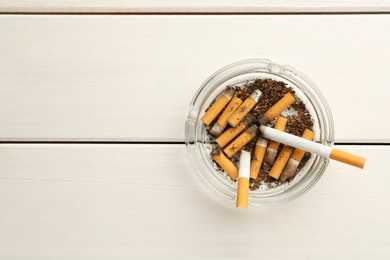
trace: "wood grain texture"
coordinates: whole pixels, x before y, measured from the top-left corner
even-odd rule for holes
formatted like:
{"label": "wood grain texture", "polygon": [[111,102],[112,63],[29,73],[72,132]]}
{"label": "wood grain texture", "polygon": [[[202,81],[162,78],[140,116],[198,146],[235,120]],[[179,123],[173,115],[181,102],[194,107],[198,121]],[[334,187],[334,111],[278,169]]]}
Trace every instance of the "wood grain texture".
{"label": "wood grain texture", "polygon": [[[184,141],[184,124],[191,99],[204,80],[221,67],[236,61],[249,58],[269,58],[276,62],[290,65],[302,71],[316,83],[326,97],[334,115],[337,142],[389,142],[389,122],[390,74],[386,71],[390,65],[390,15],[306,16],[10,16],[0,16],[0,141],[21,140],[103,141]],[[374,124],[364,123],[367,118]]]}
{"label": "wood grain texture", "polygon": [[390,155],[390,148],[386,146],[343,146],[344,150],[366,156],[368,160],[366,169],[362,171],[333,161],[319,183],[304,196],[293,202],[280,207],[262,208],[251,208],[247,211],[237,211],[234,206],[221,201],[205,187],[190,167],[183,145],[2,145],[0,151],[0,259],[67,259],[71,258],[104,259],[115,257],[138,259],[162,258],[181,259],[235,259],[240,258],[257,259],[261,256],[267,259],[390,259],[390,228],[388,221],[390,214],[390,193],[388,187],[390,179],[385,163]]}
{"label": "wood grain texture", "polygon": [[382,0],[371,1],[365,0],[354,0],[334,1],[330,0],[320,1],[298,0],[293,1],[283,0],[253,0],[255,1],[247,0],[213,0],[202,0],[198,1],[192,0],[165,0],[161,1],[157,0],[146,1],[138,0],[110,0],[112,1],[96,0],[83,1],[77,0],[0,0],[0,12],[84,12],[104,13],[117,12],[137,13],[148,12],[158,13],[161,12],[172,12],[176,13],[191,12],[215,13],[216,12],[225,13],[223,12],[248,13],[259,12],[263,13],[276,12],[320,12],[386,12],[390,11],[390,5],[388,1]]}

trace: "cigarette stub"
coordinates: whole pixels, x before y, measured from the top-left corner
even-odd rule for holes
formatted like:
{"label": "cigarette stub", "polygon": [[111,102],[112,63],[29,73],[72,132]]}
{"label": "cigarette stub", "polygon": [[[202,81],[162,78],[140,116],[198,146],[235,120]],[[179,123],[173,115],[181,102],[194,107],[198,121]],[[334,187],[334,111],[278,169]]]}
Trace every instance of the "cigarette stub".
{"label": "cigarette stub", "polygon": [[250,111],[257,103],[260,99],[262,95],[262,93],[260,90],[256,89],[251,94],[234,112],[228,119],[228,123],[233,127],[236,127],[239,123]]}
{"label": "cigarette stub", "polygon": [[240,155],[239,168],[238,185],[237,192],[237,196],[236,207],[239,208],[239,207],[248,208],[249,196],[249,186],[250,164],[250,152],[242,150]]}
{"label": "cigarette stub", "polygon": [[[270,165],[273,165],[276,158],[280,143],[275,141],[270,140],[269,145],[268,145],[264,160],[264,161]],[[283,117],[279,116],[276,121],[274,128],[275,129],[282,131],[284,131],[287,123],[287,119]]]}
{"label": "cigarette stub", "polygon": [[245,129],[251,125],[254,119],[253,116],[246,116],[236,127],[232,127],[228,129],[221,135],[216,139],[216,141],[220,146],[222,148],[224,147],[232,140],[238,135]]}
{"label": "cigarette stub", "polygon": [[[300,149],[295,149],[288,161],[288,162],[281,174],[280,179],[282,182],[286,182],[286,181],[294,176],[298,166],[304,156],[305,153],[306,152]],[[308,140],[312,141],[316,133],[308,129],[306,129],[301,137]]]}
{"label": "cigarette stub", "polygon": [[273,166],[272,167],[270,172],[269,173],[270,176],[278,180],[283,170],[293,151],[293,148],[286,145],[284,145]]}
{"label": "cigarette stub", "polygon": [[211,134],[217,137],[221,134],[226,127],[228,123],[228,119],[236,110],[242,103],[243,101],[239,98],[236,96],[234,96],[227,106],[222,114],[218,119],[210,131]]}
{"label": "cigarette stub", "polygon": [[238,170],[236,166],[219,150],[218,150],[214,152],[212,156],[213,160],[229,175],[232,180],[235,180],[238,176]]}
{"label": "cigarette stub", "polygon": [[282,98],[267,111],[260,117],[259,122],[262,125],[266,125],[270,123],[273,120],[282,112],[287,108],[293,103],[295,102],[295,98],[294,97],[291,93],[288,93]]}
{"label": "cigarette stub", "polygon": [[356,167],[363,168],[366,160],[365,158],[352,154],[318,143],[295,136],[263,125],[259,127],[263,137],[272,140],[303,150],[320,156],[326,158],[330,158]]}
{"label": "cigarette stub", "polygon": [[216,100],[211,107],[210,107],[202,118],[202,120],[207,126],[211,124],[211,123],[228,103],[232,98],[236,92],[232,89],[228,89],[223,92]]}
{"label": "cigarette stub", "polygon": [[259,137],[256,142],[256,145],[253,159],[252,160],[250,168],[250,176],[252,179],[256,179],[258,176],[263,160],[266,150],[267,146],[267,142],[268,143],[266,139]]}
{"label": "cigarette stub", "polygon": [[258,127],[255,125],[253,125],[250,127],[243,133],[239,136],[230,144],[223,150],[226,155],[230,158],[234,156],[237,153],[247,144],[254,138],[257,136],[258,132]]}

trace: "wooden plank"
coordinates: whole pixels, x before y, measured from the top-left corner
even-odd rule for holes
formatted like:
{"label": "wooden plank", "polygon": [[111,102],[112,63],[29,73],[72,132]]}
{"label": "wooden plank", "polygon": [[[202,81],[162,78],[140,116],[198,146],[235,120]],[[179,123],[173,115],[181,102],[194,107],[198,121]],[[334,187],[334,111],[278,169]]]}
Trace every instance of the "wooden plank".
{"label": "wooden plank", "polygon": [[[198,88],[206,78],[218,69],[230,63],[247,58],[269,58],[276,62],[290,65],[302,71],[317,84],[327,99],[333,112],[336,126],[336,141],[341,142],[389,142],[390,138],[386,129],[390,128],[390,121],[383,119],[388,117],[390,92],[388,85],[390,77],[386,70],[390,65],[390,15],[305,16],[43,16],[0,16],[0,18],[0,134],[0,141],[14,140],[149,141],[184,141],[184,124],[190,101]],[[363,123],[368,118],[373,124]]]}
{"label": "wooden plank", "polygon": [[201,258],[226,259],[240,258],[257,259],[260,255],[268,259],[329,259],[350,257],[354,259],[390,259],[390,228],[388,221],[390,214],[390,193],[388,187],[390,180],[385,163],[390,154],[390,148],[386,146],[342,146],[345,150],[367,156],[367,168],[363,171],[333,161],[319,183],[305,195],[294,202],[279,207],[251,208],[247,212],[238,211],[231,205],[227,205],[208,190],[192,170],[185,154],[185,147],[181,145],[2,145],[0,147],[0,257],[6,259],[67,259],[71,258],[104,259],[115,257],[138,259],[161,257],[197,259]]}
{"label": "wooden plank", "polygon": [[101,12],[108,13],[124,12],[129,13],[143,13],[147,12],[160,13],[186,13],[190,12],[213,13],[224,13],[228,12],[241,13],[255,13],[253,12],[268,13],[309,12],[316,12],[320,13],[327,12],[390,12],[390,6],[389,2],[384,0],[371,1],[363,0],[355,0],[333,1],[329,0],[321,1],[295,0],[296,1],[280,0],[271,1],[267,0],[245,0],[241,1],[237,0],[217,0],[213,1],[205,0],[201,1],[189,0],[166,0],[162,1],[154,0],[150,1],[132,0],[114,0],[110,1],[96,0],[83,1],[49,0],[0,0],[0,12],[7,12],[80,12],[84,13],[88,12],[99,13]]}

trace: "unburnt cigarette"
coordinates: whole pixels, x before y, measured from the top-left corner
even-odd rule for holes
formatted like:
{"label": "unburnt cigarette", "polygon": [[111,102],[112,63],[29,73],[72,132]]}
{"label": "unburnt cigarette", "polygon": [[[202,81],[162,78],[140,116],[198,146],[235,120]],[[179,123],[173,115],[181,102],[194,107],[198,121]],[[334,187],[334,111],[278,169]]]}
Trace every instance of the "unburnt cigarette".
{"label": "unburnt cigarette", "polygon": [[255,106],[262,96],[262,92],[260,90],[256,89],[251,94],[235,111],[228,119],[228,123],[233,127],[236,127],[243,118],[249,113],[251,109]]}
{"label": "unburnt cigarette", "polygon": [[[280,177],[280,181],[284,182],[293,177],[300,162],[304,156],[305,153],[306,152],[300,149],[295,149],[291,156]],[[308,140],[312,141],[315,135],[310,129],[306,129],[301,137]]]}
{"label": "unburnt cigarette", "polygon": [[253,125],[250,127],[243,133],[239,136],[230,144],[223,150],[226,155],[230,158],[231,158],[237,153],[247,144],[254,138],[257,136],[258,132],[258,127],[255,125]]}
{"label": "unburnt cigarette", "polygon": [[252,160],[250,168],[250,176],[252,179],[256,179],[258,176],[263,160],[266,150],[267,146],[267,142],[268,143],[266,139],[259,137],[256,142],[256,145],[253,159]]}
{"label": "unburnt cigarette", "polygon": [[366,159],[362,157],[349,153],[318,143],[295,136],[263,125],[260,127],[260,131],[263,137],[272,140],[306,151],[320,156],[325,158],[329,158],[360,168],[364,168],[364,166]]}
{"label": "unburnt cigarette", "polygon": [[245,129],[249,127],[252,123],[254,121],[254,117],[250,115],[249,115],[243,119],[236,127],[231,127],[221,134],[216,140],[217,143],[219,144],[221,148],[225,147],[226,145],[238,135]]}
{"label": "unburnt cigarette", "polygon": [[269,173],[270,176],[276,179],[280,179],[279,178],[292,153],[294,149],[294,148],[287,146],[289,145],[284,145],[275,162],[272,167],[270,172]]}
{"label": "unburnt cigarette", "polygon": [[222,114],[218,119],[210,131],[211,134],[217,137],[221,134],[226,127],[228,123],[228,119],[236,110],[242,103],[243,101],[239,98],[236,96],[234,96],[227,106]]}
{"label": "unburnt cigarette", "polygon": [[202,118],[202,120],[207,126],[211,124],[211,123],[217,116],[228,103],[232,98],[236,92],[232,89],[228,89],[223,92],[216,100],[211,107],[210,107]]}
{"label": "unburnt cigarette", "polygon": [[[268,145],[264,160],[264,161],[270,165],[273,165],[276,158],[280,143],[275,141],[270,140],[269,145]],[[287,123],[287,119],[283,117],[279,116],[276,121],[274,128],[275,129],[282,131],[284,131]]]}
{"label": "unburnt cigarette", "polygon": [[250,164],[250,152],[242,150],[240,155],[239,168],[238,185],[237,192],[237,196],[236,207],[239,208],[239,207],[248,208],[249,194],[249,186]]}
{"label": "unburnt cigarette", "polygon": [[213,153],[212,157],[214,161],[216,161],[219,166],[229,175],[232,180],[235,180],[238,176],[238,170],[236,166],[219,150],[217,150]]}
{"label": "unburnt cigarette", "polygon": [[267,111],[260,117],[259,122],[262,125],[266,125],[270,123],[273,120],[282,112],[287,108],[293,103],[295,102],[295,98],[294,97],[291,93],[288,93],[282,98]]}

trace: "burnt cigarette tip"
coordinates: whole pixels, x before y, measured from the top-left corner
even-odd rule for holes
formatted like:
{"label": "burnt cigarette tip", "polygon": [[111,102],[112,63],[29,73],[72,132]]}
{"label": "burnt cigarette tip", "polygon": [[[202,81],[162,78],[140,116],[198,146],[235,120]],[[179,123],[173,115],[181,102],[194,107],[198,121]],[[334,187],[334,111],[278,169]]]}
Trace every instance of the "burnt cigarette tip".
{"label": "burnt cigarette tip", "polygon": [[252,125],[247,129],[249,130],[255,135],[257,135],[259,131],[259,128],[254,124]]}
{"label": "burnt cigarette tip", "polygon": [[270,165],[273,165],[275,161],[277,153],[277,150],[271,148],[267,148],[266,153],[264,159],[264,161]]}
{"label": "burnt cigarette tip", "polygon": [[222,128],[219,124],[215,123],[211,130],[210,129],[210,133],[214,136],[217,137],[222,134],[222,133],[224,129],[225,128]]}
{"label": "burnt cigarette tip", "polygon": [[279,180],[280,180],[281,183],[283,183],[287,182],[288,179],[286,175],[282,175]]}
{"label": "burnt cigarette tip", "polygon": [[262,95],[262,92],[258,89],[254,90],[251,94],[250,97],[257,102],[261,99]]}
{"label": "burnt cigarette tip", "polygon": [[225,91],[224,92],[223,94],[229,99],[231,99],[235,94],[235,93],[234,89],[229,89]]}
{"label": "burnt cigarette tip", "polygon": [[216,150],[211,153],[212,157],[217,156],[221,154],[221,150],[218,149]]}
{"label": "burnt cigarette tip", "polygon": [[268,143],[267,140],[261,137],[259,137],[256,142],[257,147],[258,146],[261,146],[266,147]]}
{"label": "burnt cigarette tip", "polygon": [[265,126],[269,124],[271,122],[268,117],[267,117],[263,115],[263,116],[260,117],[258,121],[260,125],[265,125]]}
{"label": "burnt cigarette tip", "polygon": [[281,182],[283,183],[290,179],[294,176],[296,171],[299,164],[299,162],[291,158],[290,158],[287,164],[282,172],[281,176],[280,177]]}
{"label": "burnt cigarette tip", "polygon": [[251,114],[250,114],[246,116],[243,120],[244,123],[248,126],[253,123],[254,119],[255,119],[253,115]]}
{"label": "burnt cigarette tip", "polygon": [[284,174],[282,175],[281,175],[280,179],[279,179],[281,183],[285,183],[286,182],[292,178],[294,174]]}

